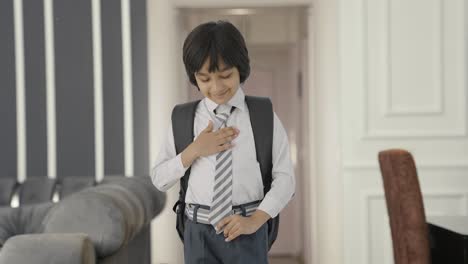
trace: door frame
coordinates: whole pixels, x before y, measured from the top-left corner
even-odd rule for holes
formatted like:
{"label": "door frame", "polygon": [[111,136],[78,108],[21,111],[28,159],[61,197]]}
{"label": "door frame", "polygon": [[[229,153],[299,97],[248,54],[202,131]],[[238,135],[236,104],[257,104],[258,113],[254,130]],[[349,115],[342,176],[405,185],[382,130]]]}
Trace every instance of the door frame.
{"label": "door frame", "polygon": [[[305,221],[310,221],[311,225],[306,225],[303,253],[305,263],[330,263],[339,264],[343,263],[343,188],[339,129],[340,77],[338,57],[339,52],[338,47],[338,0],[259,0],[255,1],[245,0],[201,0],[197,1],[187,0],[147,0],[148,33],[148,61],[150,150],[150,172],[152,164],[156,158],[161,143],[165,138],[165,129],[170,123],[170,116],[173,106],[184,101],[187,96],[182,80],[186,78],[179,75],[181,65],[181,40],[182,32],[178,15],[181,8],[190,8],[215,7],[219,8],[244,7],[306,6],[307,12],[308,42],[306,46],[307,52],[307,68],[304,93],[304,108],[303,123],[308,129],[308,135],[305,135],[305,174],[311,177],[303,177],[308,195],[304,200]],[[158,256],[153,256],[153,263],[167,262],[172,263],[180,262],[181,243],[173,230],[167,230],[175,223],[175,217],[167,204],[165,210],[152,222],[152,252],[158,252]],[[173,187],[168,193],[168,200],[176,200],[179,191]]]}

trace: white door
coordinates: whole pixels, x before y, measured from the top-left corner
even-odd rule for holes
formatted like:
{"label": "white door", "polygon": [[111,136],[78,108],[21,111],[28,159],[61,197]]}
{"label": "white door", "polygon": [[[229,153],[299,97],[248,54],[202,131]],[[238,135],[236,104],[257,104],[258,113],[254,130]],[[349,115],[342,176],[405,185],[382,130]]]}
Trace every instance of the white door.
{"label": "white door", "polygon": [[344,261],[348,264],[392,263],[392,246],[381,178],[376,154],[381,150],[389,148],[405,148],[413,153],[417,166],[425,204],[426,215],[468,215],[468,147],[466,93],[466,47],[466,0],[410,0],[347,0],[340,2],[340,26],[341,106],[341,131],[344,189]]}

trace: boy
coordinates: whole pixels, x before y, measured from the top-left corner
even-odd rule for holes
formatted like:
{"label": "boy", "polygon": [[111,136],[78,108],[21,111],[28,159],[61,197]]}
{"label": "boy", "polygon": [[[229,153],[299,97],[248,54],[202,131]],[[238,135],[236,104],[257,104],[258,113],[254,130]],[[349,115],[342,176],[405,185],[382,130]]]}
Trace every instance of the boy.
{"label": "boy", "polygon": [[185,263],[268,263],[268,232],[267,221],[277,216],[294,195],[295,183],[293,168],[289,152],[289,146],[286,131],[275,113],[273,120],[273,140],[271,162],[271,188],[265,194],[260,165],[257,161],[256,148],[246,97],[241,86],[249,76],[250,70],[248,52],[242,35],[231,23],[223,21],[202,23],[188,35],[183,46],[183,60],[189,80],[206,97],[196,105],[193,127],[193,142],[177,155],[175,147],[174,131],[171,125],[152,172],[153,183],[160,191],[166,191],[179,181],[190,167],[190,175],[185,197],[186,208],[183,213],[187,216],[184,232],[184,245]]}

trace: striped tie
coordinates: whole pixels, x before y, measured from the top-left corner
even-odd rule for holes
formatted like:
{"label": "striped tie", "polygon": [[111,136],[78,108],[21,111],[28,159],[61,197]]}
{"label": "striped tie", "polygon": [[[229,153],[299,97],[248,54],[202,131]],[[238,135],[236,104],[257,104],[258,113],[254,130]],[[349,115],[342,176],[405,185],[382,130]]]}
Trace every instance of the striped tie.
{"label": "striped tie", "polygon": [[[210,224],[216,227],[220,220],[231,214],[232,208],[232,149],[227,149],[227,150],[220,152],[216,156],[216,160],[215,179],[214,184],[212,205],[210,209],[209,220]],[[226,126],[226,122],[230,114],[230,113],[219,113],[215,116],[221,123],[220,129],[221,128]],[[234,109],[234,106],[231,110],[231,113]]]}

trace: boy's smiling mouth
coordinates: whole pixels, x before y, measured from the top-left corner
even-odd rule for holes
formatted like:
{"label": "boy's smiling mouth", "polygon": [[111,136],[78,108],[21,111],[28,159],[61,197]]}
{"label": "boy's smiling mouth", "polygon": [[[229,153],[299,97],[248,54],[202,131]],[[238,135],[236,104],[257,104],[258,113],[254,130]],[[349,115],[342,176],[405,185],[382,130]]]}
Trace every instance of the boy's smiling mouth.
{"label": "boy's smiling mouth", "polygon": [[225,97],[223,96],[226,95],[228,93],[229,89],[227,89],[221,93],[217,94],[215,94],[212,96],[219,98]]}

